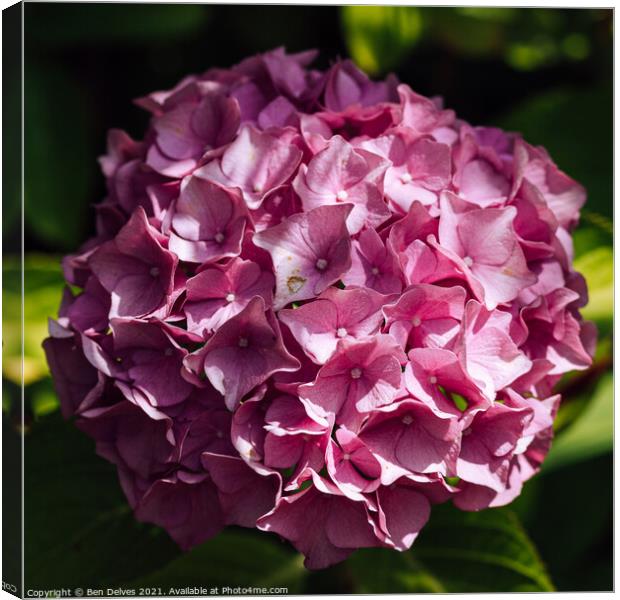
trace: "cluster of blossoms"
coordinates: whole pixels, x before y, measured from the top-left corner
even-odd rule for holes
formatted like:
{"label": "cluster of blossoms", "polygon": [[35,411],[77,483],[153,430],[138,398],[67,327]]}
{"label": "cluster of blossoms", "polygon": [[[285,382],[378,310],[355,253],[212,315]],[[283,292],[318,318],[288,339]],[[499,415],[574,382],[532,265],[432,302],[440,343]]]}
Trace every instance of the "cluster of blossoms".
{"label": "cluster of blossoms", "polygon": [[326,568],[361,547],[409,548],[428,519],[431,505],[451,499],[463,511],[508,504],[538,469],[549,448],[560,397],[551,391],[563,373],[590,366],[596,332],[578,313],[588,299],[583,278],[572,269],[571,235],[586,195],[583,188],[557,168],[545,151],[499,129],[470,126],[436,100],[420,96],[392,77],[376,83],[345,59],[323,72],[309,67],[314,52],[289,55],[280,49],[247,59],[229,70],[213,69],[136,102],[153,114],[143,142],[113,129],[101,165],[109,186],[106,200],[97,206],[97,236],[63,262],[68,288],[44,345],[65,416],[95,439],[98,453],[116,465],[124,491],[138,519],[160,525],[186,550],[232,524],[276,532],[305,554],[308,568]]}

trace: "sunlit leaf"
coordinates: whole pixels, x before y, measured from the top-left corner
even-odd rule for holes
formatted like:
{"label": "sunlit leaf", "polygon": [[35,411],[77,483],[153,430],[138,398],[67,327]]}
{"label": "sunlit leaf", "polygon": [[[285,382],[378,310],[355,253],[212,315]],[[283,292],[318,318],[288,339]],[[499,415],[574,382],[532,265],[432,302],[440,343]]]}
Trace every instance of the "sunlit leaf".
{"label": "sunlit leaf", "polygon": [[573,243],[575,256],[577,259],[591,250],[600,246],[611,246],[613,239],[612,235],[597,227],[590,226],[585,224],[579,226],[573,233]]}
{"label": "sunlit leaf", "polygon": [[608,246],[602,246],[589,251],[576,259],[574,263],[574,268],[583,274],[588,285],[589,302],[581,311],[584,318],[598,321],[611,320],[613,316],[613,249]]}
{"label": "sunlit leaf", "polygon": [[598,383],[593,396],[583,411],[573,424],[560,434],[554,442],[548,456],[543,464],[543,471],[549,471],[572,463],[579,462],[610,451],[613,446],[613,374],[609,372],[603,375]]}
{"label": "sunlit leaf", "polygon": [[431,15],[431,27],[423,34],[428,38],[441,41],[460,53],[474,57],[501,58],[514,69],[520,71],[531,71],[552,66],[568,61],[580,61],[588,58],[591,52],[592,23],[604,17],[604,11],[583,11],[576,17],[566,11],[542,9],[530,9],[526,11],[510,7],[478,7],[432,8],[425,8],[424,16]]}
{"label": "sunlit leaf", "polygon": [[[41,344],[47,333],[48,317],[53,317],[57,315],[64,284],[58,257],[41,255],[27,255],[24,267],[24,347],[23,380],[26,386],[49,374],[48,368]],[[22,377],[21,342],[21,309],[22,305],[20,261],[17,257],[4,257],[3,272],[3,375],[10,380],[19,384]]]}
{"label": "sunlit leaf", "polygon": [[516,42],[508,46],[505,53],[506,62],[511,66],[517,70],[530,71],[546,66],[556,61],[559,53],[559,49],[554,39],[546,36],[542,38],[538,38],[526,41]]}
{"label": "sunlit leaf", "polygon": [[394,6],[360,6],[348,5],[341,8],[346,43],[352,58],[364,70],[371,74],[385,73],[397,67],[403,58],[407,56],[418,41],[422,28],[422,19],[420,10],[414,7]]}
{"label": "sunlit leaf", "polygon": [[45,378],[40,381],[30,386],[26,390],[26,397],[30,402],[30,407],[35,418],[39,419],[54,412],[59,409],[59,401],[53,386],[51,378]]}

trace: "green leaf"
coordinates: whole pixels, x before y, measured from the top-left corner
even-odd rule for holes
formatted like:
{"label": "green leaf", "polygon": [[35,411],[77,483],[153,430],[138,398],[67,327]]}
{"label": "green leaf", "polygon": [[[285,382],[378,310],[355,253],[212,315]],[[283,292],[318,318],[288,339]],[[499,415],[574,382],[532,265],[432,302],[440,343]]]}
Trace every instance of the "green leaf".
{"label": "green leaf", "polygon": [[[2,572],[3,581],[9,582],[17,586],[21,578],[22,568],[22,551],[23,547],[21,543],[22,529],[21,511],[22,497],[19,487],[22,480],[21,445],[22,439],[20,434],[21,426],[21,418],[14,419],[7,413],[2,414],[2,448],[3,452],[2,469],[5,484],[5,488],[2,495],[3,509],[3,526],[2,536],[4,553],[3,557]],[[6,393],[7,385],[3,385],[3,401]],[[24,591],[18,589],[22,596]]]}
{"label": "green leaf", "polygon": [[25,559],[27,588],[81,587],[103,588],[116,585],[125,588],[162,587],[164,595],[168,595],[168,587],[207,586],[256,587],[287,587],[289,593],[300,592],[306,572],[303,566],[303,557],[272,536],[254,531],[229,530],[184,555],[162,529],[136,521],[120,488],[115,468],[95,454],[94,444],[71,423],[64,422],[58,414],[36,421],[26,436],[25,495],[26,500]]}
{"label": "green leaf", "polygon": [[41,43],[57,45],[89,44],[106,45],[115,45],[119,43],[134,45],[165,42],[183,38],[202,29],[209,14],[208,7],[188,4],[182,5],[120,4],[62,5],[53,6],[39,5],[26,7],[26,21],[31,37]]}
{"label": "green leaf", "polygon": [[523,521],[546,562],[558,590],[569,591],[604,591],[613,589],[612,569],[613,519],[613,456],[611,452],[582,462],[578,462],[550,472],[543,470],[544,476],[537,476],[527,483],[521,495],[511,507],[521,504],[524,497],[529,495],[527,514],[523,514]]}
{"label": "green leaf", "polygon": [[128,583],[127,587],[133,588],[146,587],[160,587],[165,595],[176,595],[168,588],[199,587],[251,587],[258,588],[287,587],[289,593],[299,593],[302,589],[303,581],[307,573],[303,566],[303,556],[292,551],[290,547],[263,533],[247,530],[239,530],[229,529],[186,554],[174,560],[162,569],[139,578]]}
{"label": "green leaf", "polygon": [[613,317],[613,249],[609,246],[603,246],[593,249],[576,259],[573,267],[584,276],[588,285],[589,302],[581,311],[584,318],[599,321],[611,321]]}
{"label": "green leaf", "polygon": [[5,118],[4,123],[4,135],[3,142],[7,148],[2,159],[5,175],[2,180],[2,191],[3,195],[2,210],[2,230],[5,241],[14,237],[16,246],[19,247],[19,233],[21,229],[20,219],[22,206],[21,187],[21,80],[17,65],[13,65],[14,60],[5,62],[5,92],[3,97]]}
{"label": "green leaf", "polygon": [[[502,59],[515,70],[530,71],[554,66],[562,63],[586,60],[596,49],[600,53],[609,39],[599,30],[595,33],[596,22],[605,18],[603,11],[581,11],[576,15],[570,15],[566,10],[532,9],[527,11],[505,7],[473,7],[437,8],[425,7],[424,12],[425,22],[430,21],[429,31],[424,31],[426,39],[431,39],[435,44],[439,41],[461,56]],[[593,37],[597,37],[597,45],[592,44]]]}
{"label": "green leaf", "polygon": [[[42,255],[26,255],[24,265],[24,351],[23,378],[24,384],[28,385],[46,376],[49,372],[41,343],[47,335],[48,317],[56,317],[60,303],[64,282],[58,257]],[[3,376],[19,385],[22,377],[21,345],[21,312],[22,306],[20,258],[5,256],[3,263],[3,328],[4,332],[3,361]]]}
{"label": "green leaf", "polygon": [[59,249],[73,250],[85,236],[86,222],[91,204],[100,199],[90,196],[93,178],[97,168],[95,146],[93,142],[91,100],[84,91],[57,63],[41,64],[30,62],[25,74],[25,118],[24,141],[25,145],[24,200],[25,221],[26,229],[39,240]]}
{"label": "green leaf", "polygon": [[25,391],[25,398],[29,404],[29,408],[35,419],[39,419],[48,415],[59,409],[59,401],[53,386],[52,379],[47,377],[27,387]]}
{"label": "green leaf", "polygon": [[64,422],[57,414],[35,422],[25,439],[25,579],[27,588],[50,589],[60,587],[102,587],[122,583],[159,568],[181,553],[162,529],[136,522],[121,491],[115,468],[95,454],[94,444],[71,423]]}
{"label": "green leaf", "polygon": [[359,583],[360,590],[367,593],[458,592],[485,592],[550,591],[554,589],[542,561],[515,514],[507,509],[491,509],[475,513],[460,511],[448,505],[434,507],[430,520],[409,552],[400,555],[392,551],[380,549],[360,550],[348,561],[354,576]]}
{"label": "green leaf", "polygon": [[[611,246],[613,241],[613,236],[596,227],[586,226],[580,225],[572,234],[575,257],[578,258],[597,247],[604,246]],[[584,215],[582,215],[582,223]]]}
{"label": "green leaf", "polygon": [[426,38],[437,42],[462,56],[483,57],[499,55],[505,43],[504,26],[514,27],[514,21],[518,11],[510,8],[495,9],[481,8],[461,8],[427,7],[424,12],[425,22],[428,17],[430,27],[424,33]]}
{"label": "green leaf", "polygon": [[357,551],[347,562],[355,582],[355,592],[363,594],[396,593],[418,593],[429,592],[446,593],[447,589],[420,563],[415,559],[412,551],[400,553],[391,550],[371,548]]}
{"label": "green leaf", "polygon": [[372,75],[385,73],[397,67],[403,58],[407,56],[418,41],[422,28],[421,12],[418,8],[398,6],[348,6],[340,7],[347,46],[354,61],[364,70]]}
{"label": "green leaf", "polygon": [[547,472],[573,463],[582,461],[607,452],[613,448],[613,375],[610,371],[601,376],[593,396],[578,418],[557,437],[543,465],[543,472]]}
{"label": "green leaf", "polygon": [[564,375],[556,387],[556,391],[562,395],[563,400],[560,406],[553,425],[556,436],[561,436],[565,430],[571,426],[581,415],[593,399],[593,392],[602,374],[611,370],[613,363],[613,341],[611,327],[613,322],[609,321],[608,331],[602,331],[603,322],[598,323],[599,329],[595,352],[592,361],[592,365],[586,370],[569,372]]}

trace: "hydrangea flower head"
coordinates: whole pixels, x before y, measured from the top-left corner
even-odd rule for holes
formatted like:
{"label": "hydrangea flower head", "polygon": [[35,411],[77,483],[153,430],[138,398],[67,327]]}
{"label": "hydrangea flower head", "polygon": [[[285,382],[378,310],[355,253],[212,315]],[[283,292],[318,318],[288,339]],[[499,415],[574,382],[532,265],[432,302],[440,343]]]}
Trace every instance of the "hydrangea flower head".
{"label": "hydrangea flower head", "polygon": [[327,568],[362,546],[407,550],[431,516],[433,504],[450,501],[465,511],[510,503],[539,468],[551,444],[553,421],[561,398],[552,389],[563,373],[590,366],[596,332],[578,313],[587,300],[585,286],[571,264],[571,236],[586,191],[555,165],[544,149],[531,146],[517,134],[467,124],[436,100],[421,96],[393,77],[372,81],[350,61],[337,61],[326,72],[311,68],[314,52],[287,54],[282,48],[247,59],[235,66],[187,77],[171,90],[152,93],[136,102],[153,116],[141,142],[113,129],[101,164],[109,194],[97,208],[97,235],[62,263],[69,286],[44,346],[64,415],[95,440],[98,454],[116,465],[123,490],[138,519],[162,526],[184,550],[201,543],[231,524],[277,533],[305,555],[307,568]]}

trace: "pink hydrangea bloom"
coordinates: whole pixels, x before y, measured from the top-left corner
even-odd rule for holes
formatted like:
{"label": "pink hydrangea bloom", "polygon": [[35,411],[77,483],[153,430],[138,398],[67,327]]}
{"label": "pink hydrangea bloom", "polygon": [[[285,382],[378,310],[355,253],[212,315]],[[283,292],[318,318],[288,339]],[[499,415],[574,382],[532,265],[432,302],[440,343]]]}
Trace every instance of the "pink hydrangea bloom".
{"label": "pink hydrangea bloom", "polygon": [[137,100],[153,117],[142,142],[112,129],[101,165],[108,193],[97,209],[97,234],[63,262],[65,278],[79,293],[67,289],[44,346],[64,415],[95,440],[98,454],[116,466],[123,490],[138,519],[164,527],[181,548],[190,549],[232,524],[277,533],[305,555],[307,568],[321,569],[344,559],[358,548],[375,546],[402,551],[412,546],[436,504],[450,500],[464,511],[509,504],[540,467],[550,447],[560,397],[552,391],[561,374],[590,366],[596,332],[578,313],[588,298],[584,279],[573,270],[571,234],[585,199],[585,190],[557,167],[543,149],[530,146],[517,134],[466,124],[438,100],[423,97],[392,77],[373,82],[349,60],[337,61],[325,72],[310,67],[316,52],[289,54],[280,48],[245,60],[230,69],[213,69]]}
{"label": "pink hydrangea bloom", "polygon": [[247,208],[238,192],[197,176],[192,176],[182,182],[179,196],[171,213],[169,237],[169,247],[181,260],[201,264],[239,255],[247,218]]}
{"label": "pink hydrangea bloom", "polygon": [[242,310],[255,297],[260,295],[267,304],[271,303],[274,278],[271,272],[262,270],[255,262],[236,257],[225,264],[203,270],[187,281],[186,298],[183,308],[187,321],[187,329],[198,334],[215,331],[223,324]]}
{"label": "pink hydrangea bloom", "polygon": [[339,340],[352,338],[359,339],[378,333],[383,321],[381,310],[384,301],[382,296],[372,290],[363,288],[354,288],[346,290],[330,287],[313,301],[295,309],[284,309],[279,312],[279,319],[285,323],[302,346],[307,355],[320,364],[325,363],[335,351]]}
{"label": "pink hydrangea bloom", "polygon": [[380,224],[390,216],[390,212],[383,200],[383,180],[389,163],[376,154],[356,149],[339,135],[330,140],[325,148],[316,154],[308,164],[301,167],[293,185],[295,190],[301,199],[304,210],[308,211],[317,207],[340,203],[352,203],[352,209],[347,219],[347,223],[350,233],[356,233],[366,226],[374,227]]}
{"label": "pink hydrangea bloom", "polygon": [[199,350],[188,356],[185,362],[188,368],[198,375],[205,374],[214,387],[223,395],[226,406],[231,410],[237,407],[245,395],[277,371],[296,371],[301,364],[285,349],[277,323],[271,311],[266,314],[264,300],[259,296],[255,296],[241,312],[224,323]]}
{"label": "pink hydrangea bloom", "polygon": [[315,297],[340,278],[349,268],[351,263],[350,254],[351,241],[346,226],[346,220],[353,207],[349,204],[335,206],[327,205],[318,207],[308,212],[295,214],[280,224],[258,233],[253,238],[254,244],[270,253],[276,280],[274,307],[277,310],[293,302]]}
{"label": "pink hydrangea bloom", "polygon": [[236,135],[240,120],[240,110],[237,101],[228,94],[226,88],[215,82],[192,82],[165,100],[162,112],[156,111],[153,121],[155,140],[148,150],[146,163],[156,171],[166,176],[179,177],[194,169],[205,154],[232,141]]}

